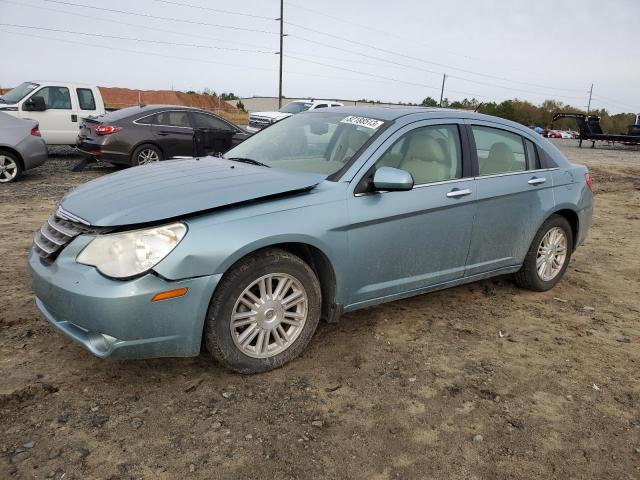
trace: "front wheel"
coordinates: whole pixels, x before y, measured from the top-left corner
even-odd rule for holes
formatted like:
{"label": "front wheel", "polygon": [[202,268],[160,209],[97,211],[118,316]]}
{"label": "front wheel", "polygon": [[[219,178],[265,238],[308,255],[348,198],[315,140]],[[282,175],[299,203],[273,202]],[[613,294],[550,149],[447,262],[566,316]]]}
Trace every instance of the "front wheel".
{"label": "front wheel", "polygon": [[531,245],[521,268],[514,276],[516,283],[521,287],[536,291],[546,291],[555,286],[562,278],[568,266],[571,257],[573,242],[573,234],[570,224],[564,217],[557,215],[552,215],[539,229]]}
{"label": "front wheel", "polygon": [[302,259],[288,252],[278,249],[269,249],[249,256],[239,261],[222,279],[211,302],[207,316],[204,333],[207,349],[218,362],[235,371],[243,373],[257,373],[277,368],[300,355],[309,342],[318,324],[321,311],[321,289],[315,273]]}

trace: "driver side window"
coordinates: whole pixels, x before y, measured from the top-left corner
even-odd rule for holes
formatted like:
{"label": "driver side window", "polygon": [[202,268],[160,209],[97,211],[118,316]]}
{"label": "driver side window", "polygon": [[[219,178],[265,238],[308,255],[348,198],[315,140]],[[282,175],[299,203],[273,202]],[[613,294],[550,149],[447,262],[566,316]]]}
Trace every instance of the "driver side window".
{"label": "driver side window", "polygon": [[405,134],[397,140],[393,144],[376,162],[376,169],[385,166],[397,168],[407,171],[412,175],[415,185],[425,184],[461,178],[462,174],[462,158],[460,137],[457,125],[439,125],[417,128]]}
{"label": "driver side window", "polygon": [[38,96],[42,97],[45,103],[47,109],[72,109],[70,94],[68,88],[62,87],[49,86],[41,89],[33,95],[33,97]]}

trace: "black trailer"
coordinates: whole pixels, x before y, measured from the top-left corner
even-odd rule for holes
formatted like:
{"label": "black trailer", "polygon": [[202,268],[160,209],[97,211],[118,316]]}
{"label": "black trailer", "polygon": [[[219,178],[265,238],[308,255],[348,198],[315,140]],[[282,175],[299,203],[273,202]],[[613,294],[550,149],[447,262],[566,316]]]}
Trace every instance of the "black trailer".
{"label": "black trailer", "polygon": [[579,130],[579,145],[581,148],[583,140],[589,140],[593,142],[591,148],[594,148],[596,141],[605,141],[613,143],[617,142],[629,145],[640,145],[640,125],[629,125],[627,134],[607,134],[603,133],[600,123],[600,117],[596,116],[591,116],[580,113],[561,113],[559,112],[554,114],[552,121],[555,121],[561,118],[575,118],[577,122]]}

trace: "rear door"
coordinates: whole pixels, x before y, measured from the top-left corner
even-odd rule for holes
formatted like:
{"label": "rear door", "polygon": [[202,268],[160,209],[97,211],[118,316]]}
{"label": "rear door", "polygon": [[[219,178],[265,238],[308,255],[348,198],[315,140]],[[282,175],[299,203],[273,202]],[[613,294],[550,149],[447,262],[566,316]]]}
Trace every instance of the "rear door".
{"label": "rear door", "polygon": [[98,109],[97,102],[93,90],[90,88],[82,87],[84,88],[76,88],[75,93],[77,98],[78,110],[78,114],[80,119],[88,117],[97,115],[101,113]]}
{"label": "rear door", "polygon": [[477,206],[466,272],[467,276],[515,266],[521,263],[537,230],[554,203],[552,188],[553,183],[550,171],[540,166],[540,156],[534,143],[519,131],[503,124],[473,120],[467,122],[476,172]]}
{"label": "rear door", "polygon": [[192,124],[196,128],[205,130],[206,143],[205,146],[206,153],[224,153],[232,147],[236,145],[249,136],[248,134],[244,134],[234,126],[222,119],[214,115],[201,112],[190,112]]}
{"label": "rear door", "polygon": [[183,110],[168,110],[159,113],[154,116],[154,123],[152,127],[152,134],[156,143],[160,146],[166,159],[177,156],[192,156],[194,153],[193,128],[190,119],[189,111]]}
{"label": "rear door", "polygon": [[[32,119],[38,121],[41,134],[47,144],[55,145],[75,145],[78,136],[79,128],[77,105],[75,94],[73,96],[68,87],[62,86],[46,86],[38,89],[26,98],[19,107],[20,111],[20,117]],[[46,110],[42,111],[23,111],[24,103],[30,99],[38,96],[42,97],[46,106]]]}

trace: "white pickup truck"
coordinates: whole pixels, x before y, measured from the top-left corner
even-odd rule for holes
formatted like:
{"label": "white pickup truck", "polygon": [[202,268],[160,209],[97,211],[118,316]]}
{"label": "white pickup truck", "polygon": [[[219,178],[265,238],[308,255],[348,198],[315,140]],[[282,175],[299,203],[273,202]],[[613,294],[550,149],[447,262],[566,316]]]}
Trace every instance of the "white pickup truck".
{"label": "white pickup truck", "polygon": [[19,118],[25,118],[32,119],[38,122],[42,137],[48,145],[75,145],[79,131],[80,119],[89,116],[101,115],[105,113],[104,103],[98,87],[74,83],[43,81],[30,81],[21,84],[0,97],[0,112],[5,112]]}
{"label": "white pickup truck", "polygon": [[283,107],[278,111],[255,112],[250,114],[249,118],[249,122],[246,130],[252,133],[259,131],[273,123],[298,113],[305,111],[323,108],[339,107],[344,106],[341,102],[322,100],[296,100]]}

